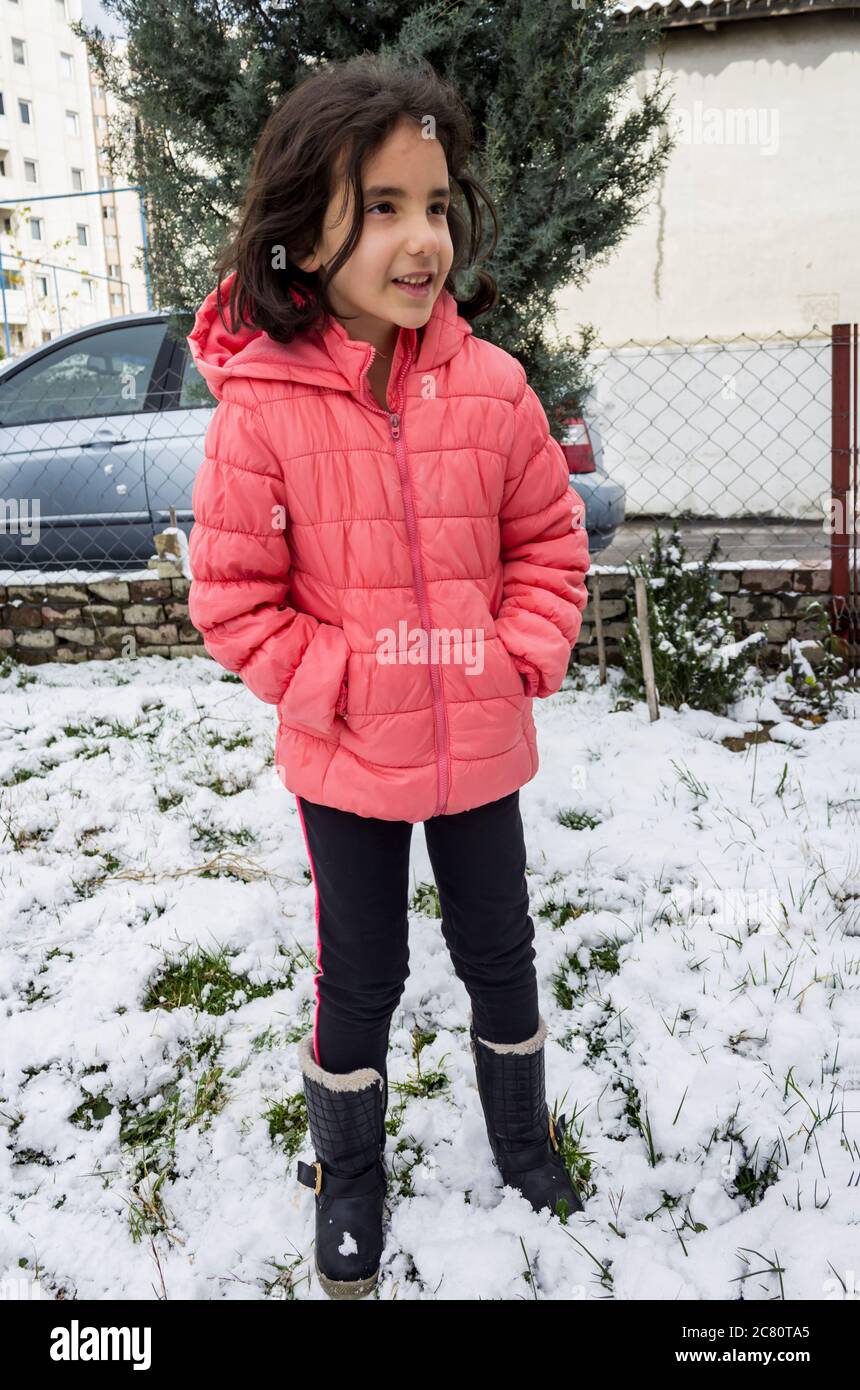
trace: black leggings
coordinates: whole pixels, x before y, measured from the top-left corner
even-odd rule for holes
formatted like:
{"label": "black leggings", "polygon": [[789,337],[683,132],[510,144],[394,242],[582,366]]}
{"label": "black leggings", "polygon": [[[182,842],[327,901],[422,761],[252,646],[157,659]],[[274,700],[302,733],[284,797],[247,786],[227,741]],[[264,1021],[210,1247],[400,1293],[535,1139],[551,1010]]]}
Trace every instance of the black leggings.
{"label": "black leggings", "polygon": [[[316,894],[317,960],[314,1052],[318,1065],[337,1074],[370,1065],[385,1074],[391,1017],[409,977],[408,921],[409,871],[412,823],[371,818],[313,803],[296,795]],[[525,877],[526,856],[518,790],[505,797],[469,811],[433,817],[424,822],[426,843],[441,902],[441,928],[456,974],[469,992],[476,1033],[489,1041],[514,1044],[535,1035],[539,1022],[534,936]]]}

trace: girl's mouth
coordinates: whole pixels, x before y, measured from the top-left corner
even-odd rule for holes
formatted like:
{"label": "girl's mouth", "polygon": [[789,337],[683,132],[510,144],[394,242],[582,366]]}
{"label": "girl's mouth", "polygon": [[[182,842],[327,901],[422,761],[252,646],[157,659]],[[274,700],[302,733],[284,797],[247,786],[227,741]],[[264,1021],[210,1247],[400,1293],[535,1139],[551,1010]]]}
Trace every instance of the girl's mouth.
{"label": "girl's mouth", "polygon": [[415,283],[411,276],[409,281],[398,279],[391,281],[397,288],[413,298],[425,298],[429,296],[432,287],[433,277],[429,273],[421,279],[421,283]]}

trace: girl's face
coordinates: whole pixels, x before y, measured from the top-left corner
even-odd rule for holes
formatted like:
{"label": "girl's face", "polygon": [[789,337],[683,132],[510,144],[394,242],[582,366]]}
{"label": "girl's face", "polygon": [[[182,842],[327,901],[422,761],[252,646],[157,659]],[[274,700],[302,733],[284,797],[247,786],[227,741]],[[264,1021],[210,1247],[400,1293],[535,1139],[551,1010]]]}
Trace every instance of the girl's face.
{"label": "girl's face", "polygon": [[[428,320],[453,262],[453,248],[446,215],[450,198],[446,159],[439,140],[425,137],[412,121],[401,121],[374,155],[366,161],[362,174],[364,213],[361,237],[348,261],[330,283],[329,294],[336,316],[357,315],[342,324],[351,339],[369,342],[383,355],[392,352],[400,327],[421,328]],[[297,262],[303,270],[314,271],[329,263],[346,238],[353,211],[352,189],[343,217],[339,217],[344,186],[340,185],[329,203],[322,238],[313,256]],[[394,284],[394,278],[428,272],[431,276],[428,290],[420,297]]]}

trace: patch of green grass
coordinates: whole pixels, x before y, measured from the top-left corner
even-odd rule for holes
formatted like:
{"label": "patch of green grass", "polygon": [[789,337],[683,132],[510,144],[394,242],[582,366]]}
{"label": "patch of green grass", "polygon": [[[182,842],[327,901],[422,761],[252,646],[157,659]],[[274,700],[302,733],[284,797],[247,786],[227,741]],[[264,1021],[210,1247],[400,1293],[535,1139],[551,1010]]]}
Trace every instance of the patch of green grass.
{"label": "patch of green grass", "polygon": [[618,952],[623,943],[619,938],[606,939],[597,947],[583,947],[579,949],[588,953],[588,963],[584,966],[579,958],[579,952],[566,954],[552,978],[554,996],[561,1007],[567,1010],[572,1009],[577,1001],[584,998],[593,972],[614,975],[619,971]]}
{"label": "patch of green grass", "polygon": [[268,997],[278,990],[292,986],[296,962],[294,957],[288,957],[289,963],[286,974],[280,979],[253,983],[247,973],[234,973],[228,961],[239,953],[222,948],[216,952],[198,948],[185,948],[180,958],[170,961],[148,986],[142,1005],[144,1009],[169,1009],[189,1006],[213,1015],[221,1015],[256,998]]}
{"label": "patch of green grass", "polygon": [[216,853],[238,845],[248,846],[256,843],[256,837],[250,829],[243,827],[234,831],[206,824],[196,824],[192,826],[193,842],[208,852]]}
{"label": "patch of green grass", "polygon": [[389,1091],[396,1091],[405,1103],[406,1098],[414,1097],[428,1099],[441,1093],[450,1083],[450,1078],[441,1066],[422,1072],[420,1059],[422,1051],[435,1040],[436,1035],[435,1031],[423,1030],[417,1026],[412,1029],[412,1056],[416,1066],[415,1073],[410,1075],[404,1082],[389,1083]]}
{"label": "patch of green grass", "polygon": [[441,919],[442,914],[437,885],[433,883],[421,882],[417,886],[410,903],[412,910],[421,913],[426,916]]}
{"label": "patch of green grass", "polygon": [[48,969],[48,963],[57,956],[62,955],[69,959],[73,958],[72,953],[55,946],[46,955],[42,963],[38,968],[20,996],[28,1006],[32,1005],[44,999],[52,997],[44,986],[38,989],[36,987],[36,978],[40,975],[46,973]]}
{"label": "patch of green grass", "polygon": [[390,1191],[401,1198],[408,1198],[415,1195],[412,1176],[415,1168],[423,1161],[425,1153],[424,1146],[411,1135],[401,1136],[397,1143],[392,1157],[390,1177]]}
{"label": "patch of green grass", "polygon": [[173,1182],[178,1175],[173,1163],[177,1131],[197,1125],[206,1130],[227,1101],[227,1095],[223,1081],[223,1068],[215,1062],[221,1045],[217,1037],[208,1034],[188,1048],[177,1060],[175,1075],[161,1090],[162,1104],[153,1110],[151,1097],[135,1104],[127,1100],[120,1103],[120,1142],[133,1162],[133,1183],[139,1185],[153,1171]]}
{"label": "patch of green grass", "polygon": [[[82,849],[81,853],[87,857],[94,857],[98,856],[102,858],[104,862],[104,873],[98,877],[103,878],[119,869],[122,861],[111,851],[96,849]],[[89,880],[88,883],[91,884],[97,880]]]}
{"label": "patch of green grass", "polygon": [[247,733],[226,735],[217,730],[210,730],[204,737],[204,741],[210,748],[220,747],[227,751],[231,751],[241,747],[248,747],[253,745],[253,737]]}
{"label": "patch of green grass", "polygon": [[[561,1155],[573,1183],[581,1199],[594,1195],[597,1189],[593,1179],[592,1151],[587,1150],[583,1145],[584,1121],[578,1118],[575,1109],[574,1113],[568,1121],[560,1146]],[[567,1224],[568,1204],[564,1201],[564,1211],[558,1212],[563,1224]]]}
{"label": "patch of green grass", "polygon": [[44,778],[45,774],[43,771],[24,769],[17,769],[0,785],[9,786],[17,785],[32,778]]}
{"label": "patch of green grass", "polygon": [[776,1157],[779,1147],[778,1141],[765,1159],[757,1157],[759,1142],[757,1138],[752,1150],[748,1155],[741,1142],[744,1160],[739,1167],[733,1183],[734,1192],[730,1195],[745,1198],[752,1207],[761,1202],[768,1188],[778,1181],[780,1170]]}
{"label": "patch of green grass", "polygon": [[72,1123],[88,1130],[93,1128],[95,1123],[99,1123],[107,1117],[113,1111],[114,1107],[104,1094],[90,1095],[70,1114],[69,1118]]}
{"label": "patch of green grass", "polygon": [[38,679],[37,675],[30,668],[14,659],[11,655],[7,654],[0,661],[0,679],[15,677],[15,683],[18,688],[24,688],[35,683]]}
{"label": "patch of green grass", "polygon": [[227,780],[219,775],[212,780],[204,783],[214,794],[224,797],[234,796],[250,788],[252,781],[251,776],[246,776],[243,780],[235,776]]}
{"label": "patch of green grass", "polygon": [[264,1114],[264,1118],[268,1123],[270,1140],[279,1147],[288,1159],[293,1157],[304,1145],[308,1126],[305,1094],[301,1092],[288,1098],[286,1102],[274,1102]]}
{"label": "patch of green grass", "polygon": [[573,830],[594,829],[602,822],[587,813],[571,810],[561,810],[557,816],[557,822]]}
{"label": "patch of green grass", "polygon": [[182,802],[184,798],[184,793],[176,791],[168,794],[159,795],[157,799],[158,810],[163,813],[171,809]]}
{"label": "patch of green grass", "polygon": [[579,1051],[579,1048],[570,1046],[572,1039],[583,1038],[585,1043],[585,1064],[590,1065],[607,1055],[608,1047],[607,1030],[616,1019],[617,1015],[610,1001],[606,998],[602,1004],[602,1018],[596,1022],[590,1022],[586,1025],[576,1024],[566,1032],[563,1043],[569,1051]]}
{"label": "patch of green grass", "polygon": [[646,1105],[644,1119],[642,1115],[642,1102],[637,1088],[631,1078],[625,1077],[613,1081],[613,1089],[620,1089],[626,1097],[625,1116],[630,1127],[639,1133],[645,1142],[647,1156],[650,1166],[654,1167],[665,1156],[656,1150],[648,1111]]}
{"label": "patch of green grass", "polygon": [[[284,1030],[280,1043],[284,1046],[294,1045],[298,1043],[302,1037],[311,1030],[312,1024],[310,1016],[314,1005],[310,999],[305,999],[300,1010],[299,1017],[294,1025]],[[298,958],[295,958],[295,964],[298,965]]]}
{"label": "patch of green grass", "polygon": [[546,901],[536,912],[537,916],[549,920],[551,927],[555,930],[562,928],[568,920],[574,920],[590,909],[585,905],[579,905],[569,902],[565,896],[559,904],[553,897]]}
{"label": "patch of green grass", "polygon": [[259,1284],[261,1291],[268,1297],[272,1297],[277,1293],[278,1301],[295,1301],[297,1288],[306,1280],[310,1286],[310,1270],[297,1279],[295,1272],[306,1262],[307,1256],[297,1254],[291,1263],[283,1264],[273,1258],[266,1262],[278,1272],[273,1279],[260,1279]]}
{"label": "patch of green grass", "polygon": [[47,1167],[56,1166],[56,1162],[39,1149],[24,1148],[14,1150],[11,1161],[13,1165],[37,1164]]}

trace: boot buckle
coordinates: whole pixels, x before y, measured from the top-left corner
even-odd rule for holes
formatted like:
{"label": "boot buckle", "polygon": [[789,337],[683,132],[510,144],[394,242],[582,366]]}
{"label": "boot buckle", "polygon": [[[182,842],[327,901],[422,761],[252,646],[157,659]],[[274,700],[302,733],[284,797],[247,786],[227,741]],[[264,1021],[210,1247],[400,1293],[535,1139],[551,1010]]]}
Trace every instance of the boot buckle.
{"label": "boot buckle", "polygon": [[564,1138],[566,1126],[566,1116],[562,1115],[556,1120],[550,1110],[549,1115],[549,1130],[550,1140],[556,1153],[560,1152],[559,1140]]}
{"label": "boot buckle", "polygon": [[312,1164],[308,1164],[299,1159],[296,1176],[303,1185],[313,1189],[315,1196],[319,1195],[322,1189],[323,1171],[321,1162],[317,1161]]}

